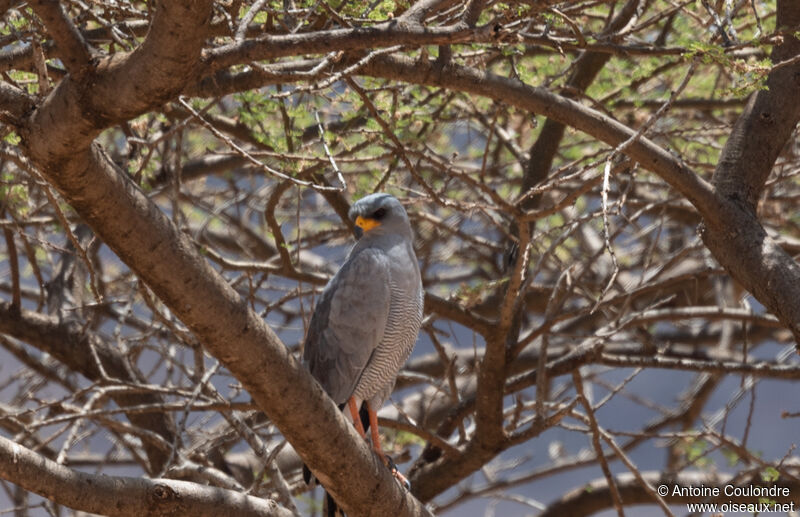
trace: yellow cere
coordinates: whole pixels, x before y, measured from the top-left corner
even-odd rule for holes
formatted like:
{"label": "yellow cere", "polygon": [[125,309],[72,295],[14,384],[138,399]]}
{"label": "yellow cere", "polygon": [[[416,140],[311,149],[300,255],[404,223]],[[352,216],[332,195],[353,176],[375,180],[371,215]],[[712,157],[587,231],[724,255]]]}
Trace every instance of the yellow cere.
{"label": "yellow cere", "polygon": [[355,224],[361,228],[366,232],[380,225],[381,223],[375,219],[369,218],[365,218],[359,215],[356,219]]}

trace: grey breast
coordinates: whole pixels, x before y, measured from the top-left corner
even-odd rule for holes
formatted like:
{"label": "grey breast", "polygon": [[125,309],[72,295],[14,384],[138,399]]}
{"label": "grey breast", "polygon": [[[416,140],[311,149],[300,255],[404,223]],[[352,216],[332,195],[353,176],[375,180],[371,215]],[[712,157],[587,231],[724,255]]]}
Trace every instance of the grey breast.
{"label": "grey breast", "polygon": [[412,248],[407,244],[400,250],[396,249],[389,252],[396,256],[389,274],[390,294],[390,307],[383,338],[372,354],[354,390],[354,396],[359,399],[369,401],[376,410],[388,397],[393,389],[397,374],[412,352],[422,320],[423,312],[423,295],[418,266]]}

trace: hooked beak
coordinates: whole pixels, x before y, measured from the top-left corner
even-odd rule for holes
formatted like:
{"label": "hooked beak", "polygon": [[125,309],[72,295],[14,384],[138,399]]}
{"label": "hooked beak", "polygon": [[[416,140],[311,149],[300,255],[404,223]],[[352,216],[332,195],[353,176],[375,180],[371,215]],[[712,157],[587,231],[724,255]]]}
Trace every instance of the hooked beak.
{"label": "hooked beak", "polygon": [[361,216],[358,216],[355,221],[355,224],[365,232],[366,232],[380,225],[381,223],[375,219],[369,218],[365,218]]}

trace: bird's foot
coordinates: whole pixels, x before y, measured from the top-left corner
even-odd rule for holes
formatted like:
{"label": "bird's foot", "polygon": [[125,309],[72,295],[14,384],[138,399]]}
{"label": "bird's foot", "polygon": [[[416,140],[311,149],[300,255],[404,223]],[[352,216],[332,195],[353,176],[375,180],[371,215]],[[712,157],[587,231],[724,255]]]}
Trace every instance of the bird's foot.
{"label": "bird's foot", "polygon": [[384,455],[384,460],[385,464],[392,474],[402,485],[406,491],[410,491],[411,486],[409,481],[398,469],[392,458],[387,455]]}

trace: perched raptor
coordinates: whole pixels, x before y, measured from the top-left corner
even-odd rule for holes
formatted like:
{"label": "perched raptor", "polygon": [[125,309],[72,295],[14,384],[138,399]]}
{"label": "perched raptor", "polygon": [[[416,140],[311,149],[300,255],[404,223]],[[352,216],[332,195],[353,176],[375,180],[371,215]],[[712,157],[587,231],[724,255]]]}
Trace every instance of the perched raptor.
{"label": "perched raptor", "polygon": [[[304,348],[304,361],[312,374],[341,409],[347,406],[354,425],[363,438],[370,427],[373,448],[384,463],[393,469],[391,461],[384,453],[380,445],[376,413],[392,392],[398,372],[409,356],[415,343],[423,315],[423,292],[419,268],[413,248],[413,235],[406,211],[397,199],[388,194],[376,193],[365,197],[354,203],[349,213],[361,235],[342,266],[326,286],[312,316]],[[336,505],[328,495],[328,515],[334,515]],[[310,472],[304,467],[304,479],[310,482]]]}

